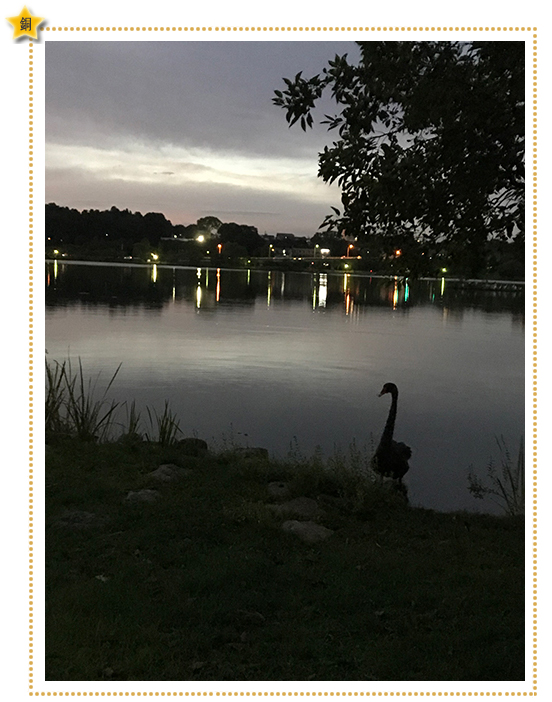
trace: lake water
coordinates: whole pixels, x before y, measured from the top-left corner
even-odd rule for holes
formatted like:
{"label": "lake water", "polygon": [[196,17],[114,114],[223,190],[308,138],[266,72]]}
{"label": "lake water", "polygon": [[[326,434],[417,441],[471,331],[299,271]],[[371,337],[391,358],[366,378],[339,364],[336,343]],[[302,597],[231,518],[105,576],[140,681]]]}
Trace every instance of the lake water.
{"label": "lake water", "polygon": [[397,383],[400,392],[395,438],[412,447],[411,468],[405,479],[412,504],[443,510],[483,508],[467,491],[467,473],[472,463],[483,476],[490,456],[499,457],[495,438],[503,435],[514,457],[524,430],[524,301],[522,293],[456,290],[444,281],[403,281],[364,276],[143,266],[46,262],[46,344],[49,360],[81,359],[86,374],[108,380],[121,362],[122,366],[109,395],[119,401],[135,399],[144,416],[146,403],[161,412],[166,399],[179,418],[184,433],[220,443],[231,435],[243,445],[264,446],[276,455],[285,456],[295,436],[301,451],[309,455],[318,444],[327,457],[337,446],[346,451],[353,439],[360,448],[379,438],[389,410],[390,396],[376,397],[386,381]]}

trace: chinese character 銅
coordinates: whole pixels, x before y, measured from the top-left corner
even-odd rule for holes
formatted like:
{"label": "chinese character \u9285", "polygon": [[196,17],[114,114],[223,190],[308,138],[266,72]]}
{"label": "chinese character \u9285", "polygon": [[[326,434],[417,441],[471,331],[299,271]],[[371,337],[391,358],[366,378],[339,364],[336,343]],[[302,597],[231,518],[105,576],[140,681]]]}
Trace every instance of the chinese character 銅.
{"label": "chinese character \u9285", "polygon": [[22,17],[20,21],[20,27],[21,31],[30,31],[32,27],[31,26],[31,20],[30,16],[29,18]]}

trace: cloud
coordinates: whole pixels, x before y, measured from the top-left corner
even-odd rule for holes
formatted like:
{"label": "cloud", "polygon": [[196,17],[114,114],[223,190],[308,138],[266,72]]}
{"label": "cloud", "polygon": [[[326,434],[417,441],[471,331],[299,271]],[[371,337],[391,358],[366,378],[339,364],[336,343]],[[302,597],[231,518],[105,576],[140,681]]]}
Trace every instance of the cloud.
{"label": "cloud", "polygon": [[[247,155],[237,155],[200,148],[191,149],[171,146],[154,148],[146,144],[125,144],[121,148],[101,149],[89,146],[74,146],[51,143],[46,147],[47,171],[63,168],[82,171],[106,181],[121,180],[131,183],[152,183],[158,181],[160,175],[170,175],[171,187],[184,186],[194,183],[226,185],[257,192],[270,191],[292,194],[305,200],[321,201],[327,198],[328,190],[316,176],[316,166],[312,161],[279,157],[271,158]],[[169,162],[171,171],[161,169]]]}
{"label": "cloud", "polygon": [[303,69],[306,75],[317,73],[337,50],[356,52],[354,43],[334,42],[59,42],[48,44],[46,49],[47,139],[86,140],[99,137],[106,141],[116,140],[122,135],[149,140],[261,154],[312,154],[312,145],[320,145],[324,129],[304,135],[299,129],[287,130],[283,111],[272,105],[273,90],[283,86],[282,78]]}
{"label": "cloud", "polygon": [[80,209],[107,209],[114,205],[122,209],[126,208],[144,213],[151,211],[162,212],[175,224],[189,224],[206,215],[218,216],[222,221],[234,221],[255,226],[262,232],[275,233],[279,231],[289,231],[304,236],[312,236],[328,212],[330,204],[337,203],[336,193],[332,193],[332,189],[317,181],[314,186],[326,191],[317,198],[307,199],[293,190],[245,188],[241,185],[222,184],[215,181],[207,182],[198,182],[191,179],[187,184],[177,184],[174,180],[175,176],[163,176],[146,180],[127,180],[120,178],[106,179],[102,173],[75,167],[60,167],[46,170],[46,201]]}
{"label": "cloud", "polygon": [[[339,205],[338,190],[324,185],[317,177],[317,154],[330,139],[324,128],[303,133],[299,128],[288,129],[283,111],[272,105],[273,90],[283,86],[282,78],[303,69],[305,77],[320,72],[326,61],[338,53],[358,51],[354,44],[337,42],[54,42],[46,44],[46,100],[47,190],[58,204],[77,202],[68,195],[79,189],[65,177],[70,173],[77,183],[86,183],[106,206],[131,207],[125,201],[109,201],[108,195],[122,192],[133,201],[153,201],[144,195],[144,188],[165,188],[162,199],[175,215],[179,198],[193,191],[199,206],[184,208],[183,216],[226,210],[273,219],[273,225],[282,230],[279,218],[285,217],[287,230],[314,231],[332,205]],[[296,218],[295,227],[280,207],[264,206],[265,201],[297,204],[291,208]],[[327,102],[319,112],[330,112],[335,109]],[[80,190],[79,201],[87,201]]]}

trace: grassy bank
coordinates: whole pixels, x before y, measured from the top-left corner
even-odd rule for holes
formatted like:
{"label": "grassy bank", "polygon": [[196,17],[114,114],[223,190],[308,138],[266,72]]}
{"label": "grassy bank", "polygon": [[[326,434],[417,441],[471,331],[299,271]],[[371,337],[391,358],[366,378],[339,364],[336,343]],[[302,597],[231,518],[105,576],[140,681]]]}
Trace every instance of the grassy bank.
{"label": "grassy bank", "polygon": [[[524,679],[524,542],[522,518],[467,514],[445,514],[409,507],[402,495],[360,474],[344,461],[323,466],[316,459],[275,462],[230,451],[192,456],[181,446],[138,441],[102,443],[61,436],[46,448],[46,678],[52,680],[514,680]],[[320,509],[315,521],[334,531],[328,539],[311,545],[282,530],[283,517],[266,506],[299,497],[315,498]],[[179,481],[157,484],[150,473],[167,462],[184,469]],[[156,502],[131,504],[125,499],[129,492],[148,488],[158,491]],[[286,484],[286,498],[271,496],[268,485],[275,480]]]}

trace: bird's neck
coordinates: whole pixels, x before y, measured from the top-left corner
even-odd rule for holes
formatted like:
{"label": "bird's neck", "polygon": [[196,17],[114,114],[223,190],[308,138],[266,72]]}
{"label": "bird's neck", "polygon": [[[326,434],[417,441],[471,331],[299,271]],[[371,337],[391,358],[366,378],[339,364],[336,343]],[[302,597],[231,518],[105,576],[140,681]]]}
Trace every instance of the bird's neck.
{"label": "bird's neck", "polygon": [[392,393],[392,401],[389,413],[385,427],[382,435],[381,442],[384,443],[390,443],[392,439],[393,435],[397,411],[397,403],[398,393]]}

